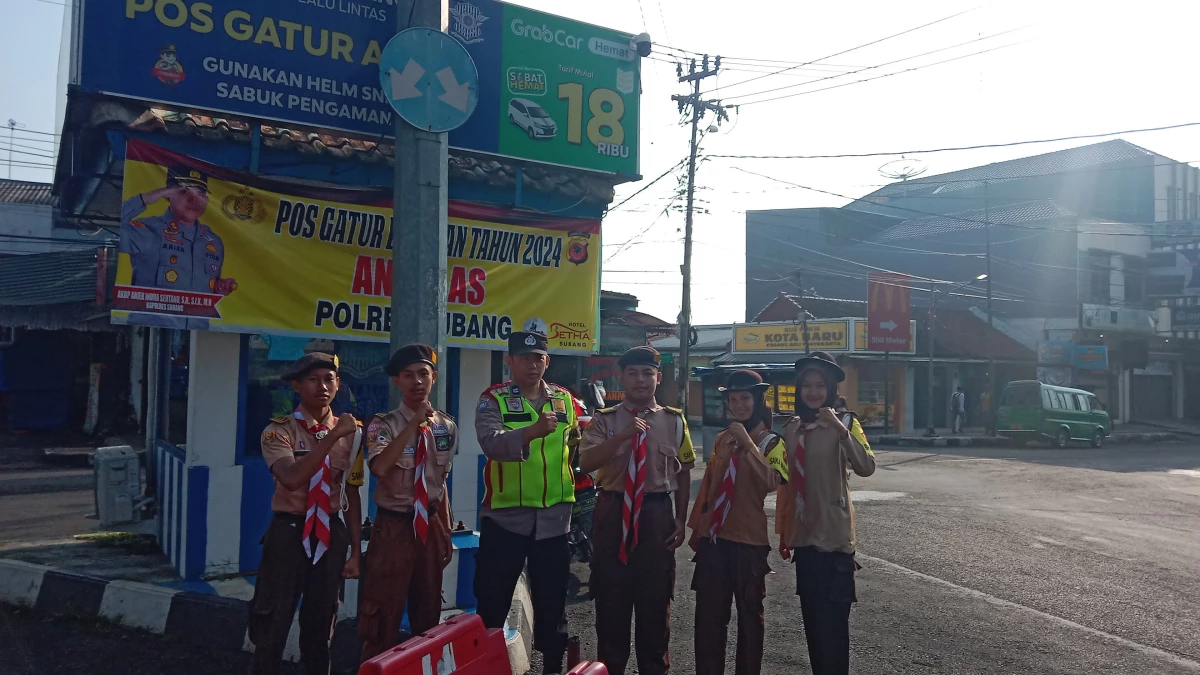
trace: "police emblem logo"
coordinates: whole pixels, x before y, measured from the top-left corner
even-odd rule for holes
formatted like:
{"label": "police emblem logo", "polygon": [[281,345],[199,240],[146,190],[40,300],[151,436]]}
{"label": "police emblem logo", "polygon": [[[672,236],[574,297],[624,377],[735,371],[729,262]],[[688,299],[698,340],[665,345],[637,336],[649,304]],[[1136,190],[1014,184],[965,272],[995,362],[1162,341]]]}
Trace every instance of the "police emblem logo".
{"label": "police emblem logo", "polygon": [[243,220],[255,222],[259,222],[266,216],[266,208],[250,189],[243,187],[236,193],[230,195],[223,200],[221,204],[222,211],[230,220]]}
{"label": "police emblem logo", "polygon": [[564,400],[556,398],[552,400],[552,408],[554,412],[566,414],[566,405]]}
{"label": "police emblem logo", "polygon": [[535,346],[537,342],[534,336],[530,335],[531,336],[527,336],[524,342],[526,346]]}
{"label": "police emblem logo", "polygon": [[487,399],[481,399],[477,407],[477,412],[483,412],[487,408],[489,403]]}
{"label": "police emblem logo", "polygon": [[506,401],[506,407],[508,411],[513,412],[521,412],[523,409],[523,403],[521,399],[517,398],[507,398]]}
{"label": "police emblem logo", "polygon": [[581,232],[573,232],[569,234],[568,247],[568,258],[569,262],[578,265],[588,261],[588,249],[590,234]]}
{"label": "police emblem logo", "polygon": [[178,260],[178,256],[172,255],[169,258],[169,263],[172,264],[177,264]]}
{"label": "police emblem logo", "polygon": [[173,270],[168,270],[164,276],[166,282],[171,283],[175,283],[178,281],[179,275],[177,271]]}
{"label": "police emblem logo", "polygon": [[439,436],[435,436],[435,445],[437,450],[442,451],[450,450],[451,441],[450,436],[446,435]]}

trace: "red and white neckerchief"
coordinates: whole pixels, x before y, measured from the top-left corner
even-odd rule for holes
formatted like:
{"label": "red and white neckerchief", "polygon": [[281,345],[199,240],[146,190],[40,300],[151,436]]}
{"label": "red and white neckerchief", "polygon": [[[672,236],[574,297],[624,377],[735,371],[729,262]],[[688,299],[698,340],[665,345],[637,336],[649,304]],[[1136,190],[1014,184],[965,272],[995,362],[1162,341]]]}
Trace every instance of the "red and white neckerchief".
{"label": "red and white neckerchief", "polygon": [[429,529],[429,498],[425,471],[428,452],[428,440],[429,430],[427,426],[423,425],[418,430],[419,435],[415,445],[415,467],[413,488],[414,500],[414,532],[422,544],[426,543]]}
{"label": "red and white neckerchief", "polygon": [[805,474],[807,436],[810,431],[818,426],[816,421],[802,424],[796,446],[792,471],[792,482],[795,487],[796,495],[796,503],[795,514],[798,521],[802,520],[805,505],[806,489],[806,472]]}
{"label": "red and white neckerchief", "polygon": [[719,531],[728,517],[732,505],[739,461],[741,452],[733,452],[719,488],[718,496],[713,508],[709,533],[711,541],[715,543]]}
{"label": "red and white neckerchief", "polygon": [[[629,552],[638,545],[639,519],[644,497],[645,467],[647,452],[647,432],[640,432],[634,438],[626,478],[623,504],[622,543],[619,553],[619,560],[624,564],[628,562]],[[643,417],[651,412],[648,408],[639,412],[627,409],[633,415]]]}
{"label": "red and white neckerchief", "polygon": [[[310,557],[315,565],[330,547],[330,485],[332,473],[329,456],[327,454],[322,465],[310,480],[306,509],[306,517],[302,536],[305,553]],[[319,422],[308,426],[302,413],[298,408],[293,415],[317,441],[323,440],[329,432],[329,427]],[[314,549],[311,540],[314,534],[317,541]]]}

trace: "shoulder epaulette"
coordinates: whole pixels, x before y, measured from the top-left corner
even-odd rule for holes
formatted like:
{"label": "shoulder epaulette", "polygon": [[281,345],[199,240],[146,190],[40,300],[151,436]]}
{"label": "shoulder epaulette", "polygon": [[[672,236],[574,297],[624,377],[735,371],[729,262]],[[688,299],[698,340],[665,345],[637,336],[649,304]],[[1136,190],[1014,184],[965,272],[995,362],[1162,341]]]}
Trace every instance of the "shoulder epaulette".
{"label": "shoulder epaulette", "polygon": [[384,420],[390,415],[390,412],[382,412],[381,413],[377,413],[372,417]]}
{"label": "shoulder epaulette", "polygon": [[573,396],[568,389],[560,385],[553,383],[545,383],[552,393],[566,393],[569,395]]}
{"label": "shoulder epaulette", "polygon": [[362,427],[363,425],[363,421],[356,418],[355,421],[357,427]]}
{"label": "shoulder epaulette", "polygon": [[282,416],[272,417],[271,422],[279,424],[286,424],[289,420],[291,416],[285,415]]}
{"label": "shoulder epaulette", "polygon": [[598,409],[594,414],[608,414],[615,413],[620,407],[619,405],[615,405],[607,408]]}
{"label": "shoulder epaulette", "polygon": [[502,388],[507,388],[511,383],[511,381],[507,381],[505,382],[493,385],[486,389],[481,395],[485,395]]}
{"label": "shoulder epaulette", "polygon": [[682,409],[668,406],[663,406],[663,408],[671,413],[681,417],[685,415],[684,414]]}
{"label": "shoulder epaulette", "polygon": [[457,420],[451,415],[443,411],[438,411],[442,416],[451,422],[457,425]]}

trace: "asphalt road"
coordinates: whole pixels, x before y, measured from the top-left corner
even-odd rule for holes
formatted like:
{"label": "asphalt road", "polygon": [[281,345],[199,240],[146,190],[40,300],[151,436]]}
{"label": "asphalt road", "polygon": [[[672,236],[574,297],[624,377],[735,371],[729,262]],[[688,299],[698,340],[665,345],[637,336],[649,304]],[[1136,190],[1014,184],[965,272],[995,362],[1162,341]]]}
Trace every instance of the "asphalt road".
{"label": "asphalt road", "polygon": [[[947,449],[946,453],[878,451],[879,469],[871,479],[854,478],[860,541],[859,603],[852,614],[852,672],[865,675],[905,673],[1200,673],[1200,491],[1200,443],[1059,450]],[[172,672],[181,675],[241,671],[245,656],[208,654],[82,622],[48,621],[3,608],[0,612],[0,664],[17,664],[16,672],[111,672],[115,654],[129,653],[125,663],[148,664],[142,671],[125,666],[120,672]],[[808,667],[792,568],[772,553],[773,574],[768,579],[766,673],[801,673]],[[694,672],[690,551],[680,551],[671,654],[674,673]],[[595,655],[591,605],[586,599],[587,566],[576,564],[568,612],[572,633],[580,635],[584,658]],[[726,672],[732,672],[735,625],[731,625]]]}

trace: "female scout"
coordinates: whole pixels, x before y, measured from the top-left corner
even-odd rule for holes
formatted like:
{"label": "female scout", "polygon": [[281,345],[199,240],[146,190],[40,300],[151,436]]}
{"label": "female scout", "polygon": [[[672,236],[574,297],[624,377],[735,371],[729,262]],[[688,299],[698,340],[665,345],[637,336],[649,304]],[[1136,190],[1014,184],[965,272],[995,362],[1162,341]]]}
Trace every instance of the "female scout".
{"label": "female scout", "polygon": [[746,370],[732,371],[725,386],[720,389],[735,421],[715,439],[713,454],[707,466],[689,522],[692,533],[689,544],[696,553],[692,589],[696,594],[695,635],[695,661],[698,675],[720,675],[724,671],[727,631],[732,603],[736,603],[738,617],[736,675],[757,675],[761,672],[764,644],[764,618],[765,578],[770,570],[766,559],[770,549],[764,499],[788,479],[785,446],[781,437],[770,430],[771,411],[764,401],[764,390],[769,387],[756,372]]}
{"label": "female scout", "polygon": [[848,483],[849,469],[864,478],[875,471],[875,460],[860,424],[851,414],[848,428],[832,407],[837,399],[837,384],[846,377],[831,355],[824,352],[816,352],[795,362],[798,379],[797,413],[783,429],[792,483],[781,489],[777,504],[776,527],[780,537],[780,552],[785,559],[796,558],[797,586],[813,675],[846,675],[849,671],[849,616],[852,603],[856,601],[854,575],[859,566],[854,559],[855,545],[854,514]]}

